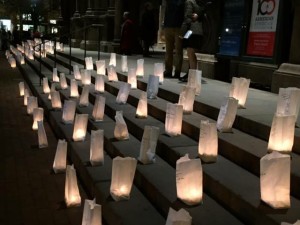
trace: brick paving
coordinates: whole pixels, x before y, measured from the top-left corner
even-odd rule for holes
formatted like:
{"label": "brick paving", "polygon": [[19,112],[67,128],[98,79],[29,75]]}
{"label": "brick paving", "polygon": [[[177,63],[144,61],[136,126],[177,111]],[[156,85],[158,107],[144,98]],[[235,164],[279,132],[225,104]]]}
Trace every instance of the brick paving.
{"label": "brick paving", "polygon": [[[65,174],[53,174],[52,170],[52,166],[56,148],[57,140],[48,123],[45,121],[45,128],[48,139],[49,147],[44,149],[37,149],[38,140],[36,131],[31,130],[32,122],[32,116],[26,115],[26,107],[23,106],[23,98],[19,97],[18,83],[24,80],[18,69],[11,69],[2,51],[0,54],[0,140],[1,144],[0,151],[0,225],[77,225],[81,224],[83,206],[72,208],[66,208],[64,204],[64,192]],[[80,187],[82,201],[87,197],[81,186]]]}

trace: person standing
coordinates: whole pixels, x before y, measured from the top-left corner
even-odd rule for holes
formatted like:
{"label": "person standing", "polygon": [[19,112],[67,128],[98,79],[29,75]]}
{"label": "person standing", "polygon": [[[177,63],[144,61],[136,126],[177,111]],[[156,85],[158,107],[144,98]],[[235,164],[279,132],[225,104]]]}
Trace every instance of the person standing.
{"label": "person standing", "polygon": [[[205,4],[203,0],[186,0],[184,10],[184,20],[182,26],[182,36],[185,36],[189,30],[190,34],[189,37],[184,37],[184,45],[187,49],[187,53],[189,65],[189,69],[197,69],[197,60],[196,53],[200,50],[202,43],[203,37],[203,33],[202,22],[204,15]],[[187,76],[185,76],[179,79],[182,81],[186,81],[187,80]]]}
{"label": "person standing", "polygon": [[130,55],[132,54],[132,50],[134,46],[134,38],[135,40],[134,33],[134,26],[133,22],[130,18],[130,13],[128,12],[124,12],[123,15],[123,19],[124,21],[121,28],[120,50],[120,52],[121,54]]}
{"label": "person standing", "polygon": [[[164,22],[164,30],[166,46],[165,61],[165,66],[164,77],[172,77],[173,63],[175,67],[175,78],[179,78],[180,76],[182,65],[183,57],[182,38],[180,38],[181,34],[181,27],[183,22],[184,16],[184,0],[166,0],[166,4]],[[175,50],[175,63],[173,62],[173,58],[174,48]]]}

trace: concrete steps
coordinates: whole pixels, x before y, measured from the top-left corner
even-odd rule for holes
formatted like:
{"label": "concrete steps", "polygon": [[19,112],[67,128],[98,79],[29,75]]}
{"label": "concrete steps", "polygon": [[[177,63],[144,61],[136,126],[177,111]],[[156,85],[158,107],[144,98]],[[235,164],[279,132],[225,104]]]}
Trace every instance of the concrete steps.
{"label": "concrete steps", "polygon": [[[280,224],[280,221],[294,221],[297,217],[296,213],[299,206],[299,201],[292,197],[292,208],[278,216],[278,210],[271,210],[265,205],[260,203],[259,184],[259,179],[254,174],[257,174],[257,168],[250,170],[253,174],[250,173],[244,169],[228,160],[229,159],[236,163],[234,157],[226,159],[219,155],[217,164],[207,164],[203,165],[204,171],[204,191],[215,199],[246,224]],[[131,136],[130,140],[134,142],[117,142],[119,148],[106,148],[110,155],[128,155],[137,156],[139,149],[138,145],[141,138],[144,125],[148,123],[160,127],[162,132],[160,136],[157,152],[161,157],[159,161],[163,162],[163,171],[168,171],[167,165],[174,174],[174,169],[164,162],[164,160],[173,166],[178,158],[186,153],[190,153],[191,157],[197,157],[197,141],[199,134],[199,127],[192,124],[196,121],[200,121],[201,115],[194,112],[193,119],[186,118],[183,126],[185,135],[174,138],[169,138],[163,134],[164,128],[165,105],[166,101],[162,99],[148,102],[152,113],[156,118],[149,118],[146,120],[139,120],[134,117],[135,113],[135,108],[139,94],[139,90],[132,91],[128,102],[134,106],[128,104],[124,105],[116,105],[114,93],[116,95],[118,88],[118,84],[106,82],[106,89],[113,94],[104,93],[107,99],[106,114],[111,117],[115,116],[115,111],[120,109],[124,110],[124,114],[129,130],[137,139]],[[140,173],[149,167],[140,166],[137,174],[141,173],[143,175],[136,175],[135,183],[155,206],[165,215],[168,204],[176,201],[176,195],[163,203],[161,196],[168,196],[170,190],[155,183],[158,177],[150,176],[153,169]],[[106,142],[111,142],[113,125],[113,120],[111,125],[104,124],[111,133]],[[153,189],[164,193],[156,196],[156,201],[152,194]],[[258,154],[253,160],[257,166],[260,155]],[[235,153],[248,145],[235,147]],[[203,207],[208,201],[209,197],[205,195]],[[58,65],[59,70],[66,73],[66,69]],[[229,143],[227,149],[223,150],[225,152],[230,150],[230,144],[235,144],[233,139],[233,143]],[[93,102],[94,95],[90,93],[90,100]],[[163,178],[172,176],[165,172]],[[242,156],[248,159],[248,155],[243,152]],[[129,148],[135,146],[135,151],[128,150]],[[191,211],[195,210],[196,214],[200,213],[194,207]],[[68,93],[62,93],[62,96],[67,97]],[[222,142],[228,142],[224,136]],[[214,215],[221,215],[222,210]],[[223,224],[214,222],[206,224]],[[169,185],[175,188],[175,180],[173,180],[174,185]],[[225,223],[225,219],[219,221]],[[237,177],[244,178],[236,180]],[[247,140],[247,135],[243,140]],[[83,165],[83,170],[87,167]],[[234,131],[235,134],[240,131]],[[48,72],[48,76],[52,73]],[[125,149],[122,151],[123,145]],[[162,171],[161,167],[158,171]],[[147,191],[148,188],[152,191]],[[148,172],[150,175],[146,176]],[[204,218],[201,217],[199,221]]]}

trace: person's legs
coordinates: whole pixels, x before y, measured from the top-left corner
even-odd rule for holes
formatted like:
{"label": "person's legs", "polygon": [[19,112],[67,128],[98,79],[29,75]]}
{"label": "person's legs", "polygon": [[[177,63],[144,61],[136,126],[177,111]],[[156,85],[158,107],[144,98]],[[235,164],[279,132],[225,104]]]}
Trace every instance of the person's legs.
{"label": "person's legs", "polygon": [[180,28],[176,28],[175,33],[175,38],[174,36],[175,42],[175,54],[176,58],[175,67],[175,77],[179,78],[181,72],[183,59],[183,49],[182,42],[183,42],[182,38],[178,37],[181,35],[181,30]]}
{"label": "person's legs", "polygon": [[174,32],[173,28],[166,28],[164,29],[166,45],[165,62],[165,75],[167,76],[171,76],[172,74],[173,63],[173,59],[174,41],[175,43],[174,36]]}

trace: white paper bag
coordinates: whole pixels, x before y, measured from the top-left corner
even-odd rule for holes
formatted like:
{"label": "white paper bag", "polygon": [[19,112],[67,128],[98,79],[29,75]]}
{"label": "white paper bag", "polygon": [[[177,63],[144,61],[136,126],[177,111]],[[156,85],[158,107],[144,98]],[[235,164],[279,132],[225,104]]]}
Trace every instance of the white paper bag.
{"label": "white paper bag", "polygon": [[25,85],[24,82],[19,82],[19,94],[21,97],[24,96]]}
{"label": "white paper bag", "polygon": [[92,57],[87,57],[85,58],[86,70],[93,70],[93,61]]}
{"label": "white paper bag", "polygon": [[144,75],[144,59],[138,59],[137,62],[136,76],[139,77],[143,77]]}
{"label": "white paper bag", "polygon": [[196,89],[192,87],[186,86],[184,85],[181,91],[179,98],[178,105],[182,105],[183,107],[183,113],[186,114],[191,114],[193,111],[194,100],[195,100]]}
{"label": "white paper bag", "polygon": [[81,75],[78,65],[73,65],[73,67],[74,79],[79,80],[81,80]]}
{"label": "white paper bag", "polygon": [[154,126],[145,126],[141,144],[140,149],[140,154],[138,158],[138,160],[144,164],[150,164],[155,162],[155,155],[157,142],[159,135],[159,128]]}
{"label": "white paper bag", "polygon": [[85,85],[82,90],[82,92],[80,96],[79,102],[79,106],[82,107],[87,107],[89,104],[89,86]]}
{"label": "white paper bag", "polygon": [[154,63],[154,75],[159,77],[159,84],[163,84],[164,78],[164,73],[163,75],[164,69],[164,64],[162,63]]}
{"label": "white paper bag", "polygon": [[218,149],[218,139],[216,123],[212,122],[210,122],[207,120],[201,120],[200,129],[199,139],[198,152],[200,158],[205,162],[215,162],[217,161]]}
{"label": "white paper bag", "polygon": [[57,68],[53,68],[52,81],[55,82],[59,82],[59,76],[58,78]]}
{"label": "white paper bag", "polygon": [[38,142],[39,148],[44,148],[48,147],[48,143],[46,133],[44,127],[43,121],[39,121],[37,122],[38,124]]}
{"label": "white paper bag", "polygon": [[149,75],[147,87],[147,98],[152,99],[156,99],[157,97],[159,85],[159,77],[153,75]]}
{"label": "white paper bag", "polygon": [[192,218],[188,212],[184,209],[179,209],[181,210],[176,211],[171,208],[169,208],[168,216],[167,218],[166,225],[192,225]]}
{"label": "white paper bag", "polygon": [[136,69],[134,68],[130,68],[128,72],[128,76],[127,81],[130,85],[131,83],[131,89],[136,89],[137,87],[137,82],[136,73]]}
{"label": "white paper bag", "polygon": [[128,83],[123,82],[119,82],[120,84],[120,88],[116,99],[116,103],[121,104],[126,104],[130,90],[131,89],[131,85]]}
{"label": "white paper bag", "polygon": [[67,142],[64,140],[58,140],[57,149],[56,147],[56,152],[53,165],[53,169],[55,173],[60,173],[65,172],[66,168],[67,154]]}
{"label": "white paper bag", "polygon": [[203,179],[203,173],[202,169],[201,160],[199,159],[189,159],[188,155],[184,155],[186,156],[180,158],[176,163],[176,179],[177,197],[186,204],[189,205],[195,205],[199,204],[202,200],[203,190],[203,183],[202,185]]}
{"label": "white paper bag", "polygon": [[123,117],[123,115],[122,111],[117,111],[116,114],[115,118],[116,122],[114,132],[114,137],[118,140],[125,140],[129,139],[129,135],[126,123]]}
{"label": "white paper bag", "polygon": [[97,70],[97,74],[100,75],[105,75],[106,73],[106,71],[105,60],[98,60],[100,61],[96,61]]}
{"label": "white paper bag", "polygon": [[44,109],[42,108],[34,108],[33,111],[33,123],[32,128],[33,130],[37,130],[38,129],[38,125],[37,122],[39,121],[43,121],[44,117]]}
{"label": "white paper bag", "polygon": [[60,85],[61,89],[65,90],[66,88],[67,90],[68,86],[66,78],[64,73],[60,73]]}
{"label": "white paper bag", "polygon": [[105,89],[104,80],[104,75],[96,75],[95,84],[95,92],[102,93],[104,93]]}
{"label": "white paper bag", "polygon": [[95,199],[91,200],[87,200],[86,198],[84,205],[84,207],[82,219],[82,225],[102,225],[102,214],[101,205],[97,204]]}
{"label": "white paper bag", "polygon": [[232,126],[234,122],[236,116],[238,104],[238,100],[229,97],[224,99],[220,109],[217,121],[217,129],[221,132],[231,132],[232,130]]}
{"label": "white paper bag", "polygon": [[50,92],[48,96],[48,99],[51,100],[51,92],[57,91],[56,90],[56,84],[54,83],[51,84]]}
{"label": "white paper bag", "polygon": [[60,92],[58,91],[52,91],[50,92],[51,98],[51,104],[53,109],[58,110],[62,108],[62,105],[60,96]]}
{"label": "white paper bag", "polygon": [[45,77],[43,79],[43,93],[48,94],[50,93],[50,89],[48,81],[48,79],[49,78]]}
{"label": "white paper bag", "polygon": [[136,168],[137,163],[136,159],[128,157],[125,158],[117,157],[113,159],[112,172],[112,177],[110,189],[110,193],[112,197],[115,201],[125,200],[129,200],[134,176]]}
{"label": "white paper bag", "polygon": [[81,76],[81,80],[83,85],[90,85],[91,83],[91,71],[89,70],[83,70],[83,72]]}
{"label": "white paper bag", "polygon": [[24,102],[23,100],[24,106],[27,106],[28,100],[28,98],[30,95],[29,91],[26,87],[24,90]]}
{"label": "white paper bag", "polygon": [[74,79],[71,80],[70,91],[70,96],[71,98],[75,98],[79,97],[78,86],[77,81]]}
{"label": "white paper bag", "polygon": [[282,152],[289,153],[292,151],[293,144],[294,144],[295,122],[295,116],[293,115],[287,116],[276,114],[275,114],[273,118],[272,125],[269,138],[268,146],[268,150],[274,151],[278,151]]}
{"label": "white paper bag", "polygon": [[28,115],[32,115],[33,113],[34,108],[37,108],[38,106],[38,104],[37,97],[31,96],[30,95],[27,99],[27,113]]}
{"label": "white paper bag", "polygon": [[94,121],[102,121],[104,116],[105,104],[105,97],[97,95],[95,101],[92,114],[92,119],[93,117]]}
{"label": "white paper bag", "polygon": [[85,139],[87,126],[88,118],[88,114],[76,114],[75,119],[74,127],[73,132],[73,140],[76,141],[84,141]]}
{"label": "white paper bag", "polygon": [[76,108],[76,102],[71,100],[65,100],[64,103],[62,117],[62,122],[66,124],[72,124],[74,120]]}
{"label": "white paper bag", "polygon": [[191,87],[196,89],[196,95],[200,95],[201,90],[201,86],[202,72],[201,70],[189,69],[188,78],[187,86]]}
{"label": "white paper bag", "polygon": [[229,95],[229,97],[232,97],[238,100],[238,104],[240,108],[245,108],[245,105],[247,97],[250,84],[250,79],[233,77],[232,80],[231,87]]}
{"label": "white paper bag", "polygon": [[65,202],[67,207],[80,206],[81,204],[81,198],[77,182],[76,169],[75,171],[74,166],[67,165],[66,170],[65,192]]}
{"label": "white paper bag", "polygon": [[104,165],[104,154],[103,150],[104,142],[104,131],[102,130],[95,130],[97,131],[92,130],[91,132],[91,136],[90,155],[90,162],[92,166]]}
{"label": "white paper bag", "polygon": [[181,135],[182,122],[183,112],[183,106],[181,105],[169,103],[167,103],[166,114],[165,125],[165,129],[166,133],[170,136],[176,136]]}
{"label": "white paper bag", "polygon": [[116,66],[116,53],[111,53],[110,57],[109,66],[117,67]]}
{"label": "white paper bag", "polygon": [[260,163],[260,178],[261,200],[263,201],[272,207],[276,209],[281,208],[290,208],[290,182],[291,164],[291,160],[289,155],[283,154],[275,151],[261,158]]}
{"label": "white paper bag", "polygon": [[115,67],[111,65],[109,65],[107,69],[108,71],[108,81],[112,82],[113,81],[118,81],[118,78]]}
{"label": "white paper bag", "polygon": [[122,55],[121,60],[121,72],[128,72],[127,55],[126,57],[126,55]]}
{"label": "white paper bag", "polygon": [[147,93],[142,91],[140,96],[136,112],[136,117],[139,118],[147,118],[148,112],[147,107],[148,109],[147,104]]}

